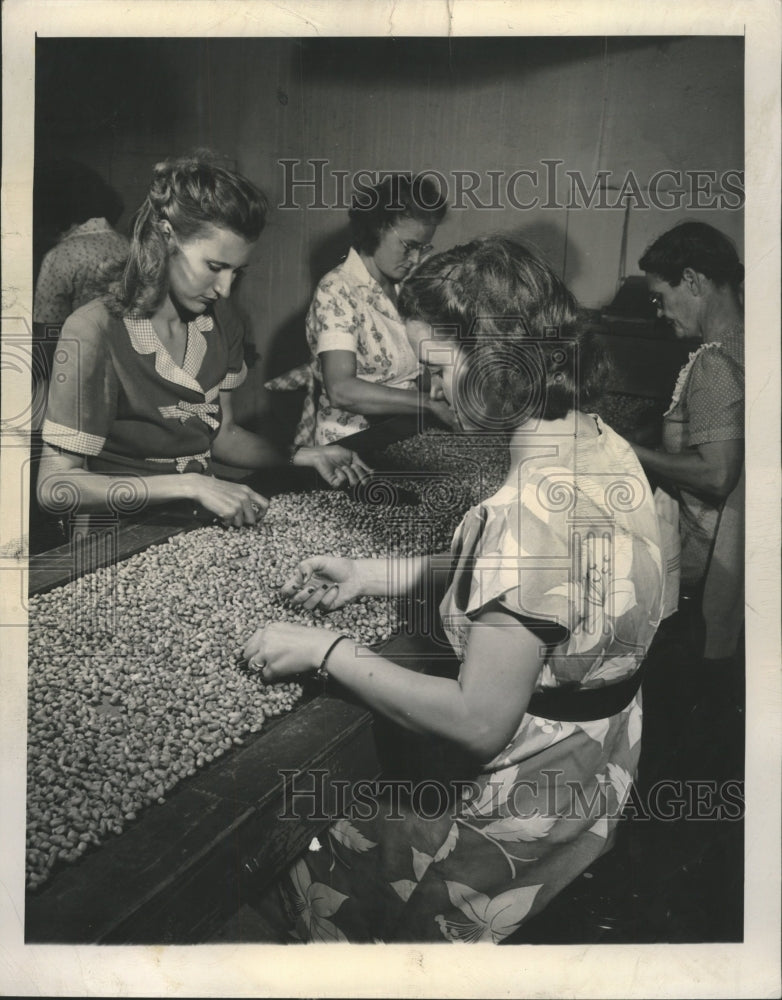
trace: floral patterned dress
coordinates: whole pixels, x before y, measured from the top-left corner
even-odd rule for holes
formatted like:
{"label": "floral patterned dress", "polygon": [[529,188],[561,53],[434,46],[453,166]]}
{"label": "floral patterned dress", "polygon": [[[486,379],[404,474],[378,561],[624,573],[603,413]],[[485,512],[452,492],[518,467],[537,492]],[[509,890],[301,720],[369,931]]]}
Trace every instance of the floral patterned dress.
{"label": "floral patterned dress", "polygon": [[[306,335],[313,359],[313,377],[322,384],[320,353],[332,350],[350,351],[356,355],[356,374],[358,378],[396,388],[413,389],[420,369],[415,353],[406,335],[405,326],[393,304],[374,277],[370,274],[356,250],[351,249],[345,261],[321,279],[306,318]],[[332,406],[326,393],[321,390],[317,405],[315,445],[332,443],[368,427],[368,421],[361,415]]]}
{"label": "floral patterned dress", "polygon": [[[639,760],[641,729],[640,694],[615,716],[586,722],[560,722],[525,713],[509,744],[462,788],[455,807],[435,816],[410,802],[392,813],[385,807],[366,819],[351,813],[334,824],[292,868],[282,883],[284,899],[299,938],[318,941],[499,941],[513,933],[610,847]],[[557,645],[549,644],[536,687],[595,688],[630,676],[639,668],[655,632],[662,611],[663,573],[659,534],[651,491],[641,468],[628,444],[595,416],[592,434],[556,436],[558,421],[542,426],[512,464],[511,476],[496,494],[468,512],[452,540],[453,577],[440,608],[444,630],[462,659],[472,621],[482,608],[497,602],[529,628],[547,627],[557,633]]]}

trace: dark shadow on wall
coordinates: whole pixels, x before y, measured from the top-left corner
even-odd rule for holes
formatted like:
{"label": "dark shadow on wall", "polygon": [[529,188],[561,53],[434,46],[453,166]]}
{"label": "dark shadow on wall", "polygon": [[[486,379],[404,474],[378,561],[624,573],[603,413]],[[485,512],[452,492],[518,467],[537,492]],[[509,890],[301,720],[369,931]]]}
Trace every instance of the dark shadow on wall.
{"label": "dark shadow on wall", "polygon": [[[264,381],[271,379],[309,361],[310,355],[305,332],[306,316],[310,305],[309,300],[306,305],[296,310],[272,332],[262,363]],[[256,398],[257,408],[255,424],[271,432],[279,443],[289,444],[297,427],[305,396],[304,390],[268,391],[262,389]],[[350,249],[350,229],[345,225],[321,238],[312,245],[309,260],[310,288],[313,295],[318,283],[325,275],[344,260]]]}
{"label": "dark shadow on wall", "polygon": [[655,47],[663,54],[676,40],[676,36],[600,37],[509,37],[488,36],[453,38],[335,38],[299,39],[292,56],[296,61],[295,70],[307,79],[326,84],[355,78],[367,92],[391,78],[398,86],[418,87],[457,81],[461,84],[496,79],[521,79],[545,66],[572,63]]}
{"label": "dark shadow on wall", "polygon": [[541,219],[513,230],[510,235],[529,245],[540,253],[556,273],[561,276],[566,262],[567,278],[568,283],[578,276],[582,263],[582,256],[567,236],[565,226]]}
{"label": "dark shadow on wall", "polygon": [[[264,359],[264,367],[265,377],[270,379],[286,371],[309,360],[310,355],[305,336],[305,320],[309,305],[309,301],[305,306],[297,310],[279,325],[272,333]],[[331,270],[344,260],[350,250],[350,234],[347,225],[322,237],[312,245],[309,257],[310,286],[312,296],[319,281]]]}

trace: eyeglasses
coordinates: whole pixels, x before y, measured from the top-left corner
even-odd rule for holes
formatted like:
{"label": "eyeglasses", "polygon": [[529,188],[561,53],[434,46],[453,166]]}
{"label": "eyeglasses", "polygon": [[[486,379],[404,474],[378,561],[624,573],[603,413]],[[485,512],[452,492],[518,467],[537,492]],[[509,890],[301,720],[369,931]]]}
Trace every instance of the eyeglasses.
{"label": "eyeglasses", "polygon": [[419,244],[413,241],[405,241],[393,226],[390,226],[392,230],[397,237],[404,248],[406,256],[410,256],[417,253],[422,256],[426,255],[434,249],[433,245],[429,243],[423,244]]}

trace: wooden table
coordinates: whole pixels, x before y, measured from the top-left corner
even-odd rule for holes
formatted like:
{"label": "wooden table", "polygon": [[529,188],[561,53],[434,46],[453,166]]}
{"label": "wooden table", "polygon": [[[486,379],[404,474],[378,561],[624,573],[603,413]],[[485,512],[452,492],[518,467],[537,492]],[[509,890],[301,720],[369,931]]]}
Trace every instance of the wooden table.
{"label": "wooden table", "polygon": [[[261,732],[247,736],[244,744],[176,786],[162,805],[149,806],[128,829],[52,876],[39,890],[27,894],[24,937],[28,943],[193,943],[206,940],[241,904],[251,882],[257,889],[271,882],[331,820],[338,804],[331,795],[336,782],[348,783],[376,777],[380,770],[372,714],[348,698],[312,682],[305,686],[305,699],[292,713],[266,722]],[[72,580],[102,559],[122,559],[202,523],[180,508],[155,510],[142,517],[111,527],[112,545],[95,547],[89,560],[79,559],[69,545],[30,558],[30,591],[37,594]],[[268,495],[319,486],[310,470],[288,469],[253,478],[258,489]],[[410,638],[399,634],[383,647],[387,655],[410,652]]]}
{"label": "wooden table", "polygon": [[[271,882],[327,824],[335,809],[328,799],[336,783],[375,778],[382,768],[374,718],[363,707],[338,694],[310,687],[305,701],[287,716],[267,722],[260,732],[174,789],[163,805],[151,806],[124,832],[53,876],[39,891],[28,893],[24,932],[28,943],[193,943],[206,940],[242,903],[249,879],[258,887]],[[196,517],[180,505],[112,526],[112,545],[96,557],[123,559],[173,535],[211,522],[203,511]],[[30,592],[39,593],[72,580],[96,565],[75,558],[70,545],[30,558]],[[417,417],[398,417],[351,437],[344,442],[369,458],[372,453],[419,430]],[[321,485],[311,470],[290,468],[252,477],[252,485],[266,495],[317,488]],[[383,646],[384,655],[420,670],[415,639],[400,633]],[[313,796],[299,795],[285,816],[292,786],[302,792],[314,787]],[[667,355],[661,360],[667,377],[675,359]],[[315,772],[324,772],[323,782],[313,786]]]}

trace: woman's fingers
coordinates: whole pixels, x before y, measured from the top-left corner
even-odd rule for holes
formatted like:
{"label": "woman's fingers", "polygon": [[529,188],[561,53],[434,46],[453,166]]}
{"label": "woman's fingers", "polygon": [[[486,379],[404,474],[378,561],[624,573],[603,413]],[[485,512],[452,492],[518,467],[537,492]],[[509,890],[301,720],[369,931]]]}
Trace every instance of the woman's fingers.
{"label": "woman's fingers", "polygon": [[360,478],[357,472],[351,464],[347,466],[343,467],[344,477],[347,481],[348,485],[352,487],[357,485],[360,481]]}
{"label": "woman's fingers", "polygon": [[269,506],[269,500],[265,497],[249,489],[249,496],[251,507],[255,522],[261,521],[265,516]]}
{"label": "woman's fingers", "polygon": [[361,459],[358,454],[354,454],[352,463],[352,467],[362,479],[367,475],[371,475],[374,470]]}
{"label": "woman's fingers", "polygon": [[307,610],[313,610],[322,606],[324,599],[329,592],[333,590],[336,585],[329,581],[322,581],[316,578],[303,591],[306,595],[305,599],[301,602],[301,606]]}
{"label": "woman's fingers", "polygon": [[340,593],[339,585],[335,583],[334,584],[330,584],[321,598],[319,607],[323,611],[329,611],[335,606],[339,599]]}
{"label": "woman's fingers", "polygon": [[283,595],[288,597],[289,603],[295,606],[299,606],[307,610],[314,610],[318,608],[327,608],[332,606],[337,597],[339,589],[338,585],[332,581],[322,579],[316,576],[310,576],[306,581],[286,584],[282,589]]}
{"label": "woman's fingers", "polygon": [[322,583],[316,580],[312,580],[307,582],[289,598],[291,604],[304,607],[311,611],[317,604],[323,591]]}
{"label": "woman's fingers", "polygon": [[225,527],[239,527],[255,524],[264,518],[269,505],[268,499],[243,484],[218,480],[213,478],[202,501],[209,507]]}
{"label": "woman's fingers", "polygon": [[264,629],[258,629],[245,644],[243,651],[243,656],[247,662],[258,661],[260,657],[262,645]]}
{"label": "woman's fingers", "polygon": [[297,594],[312,575],[315,569],[314,562],[312,559],[304,559],[299,563],[291,577],[285,582],[281,588],[281,593],[285,596],[291,596]]}

